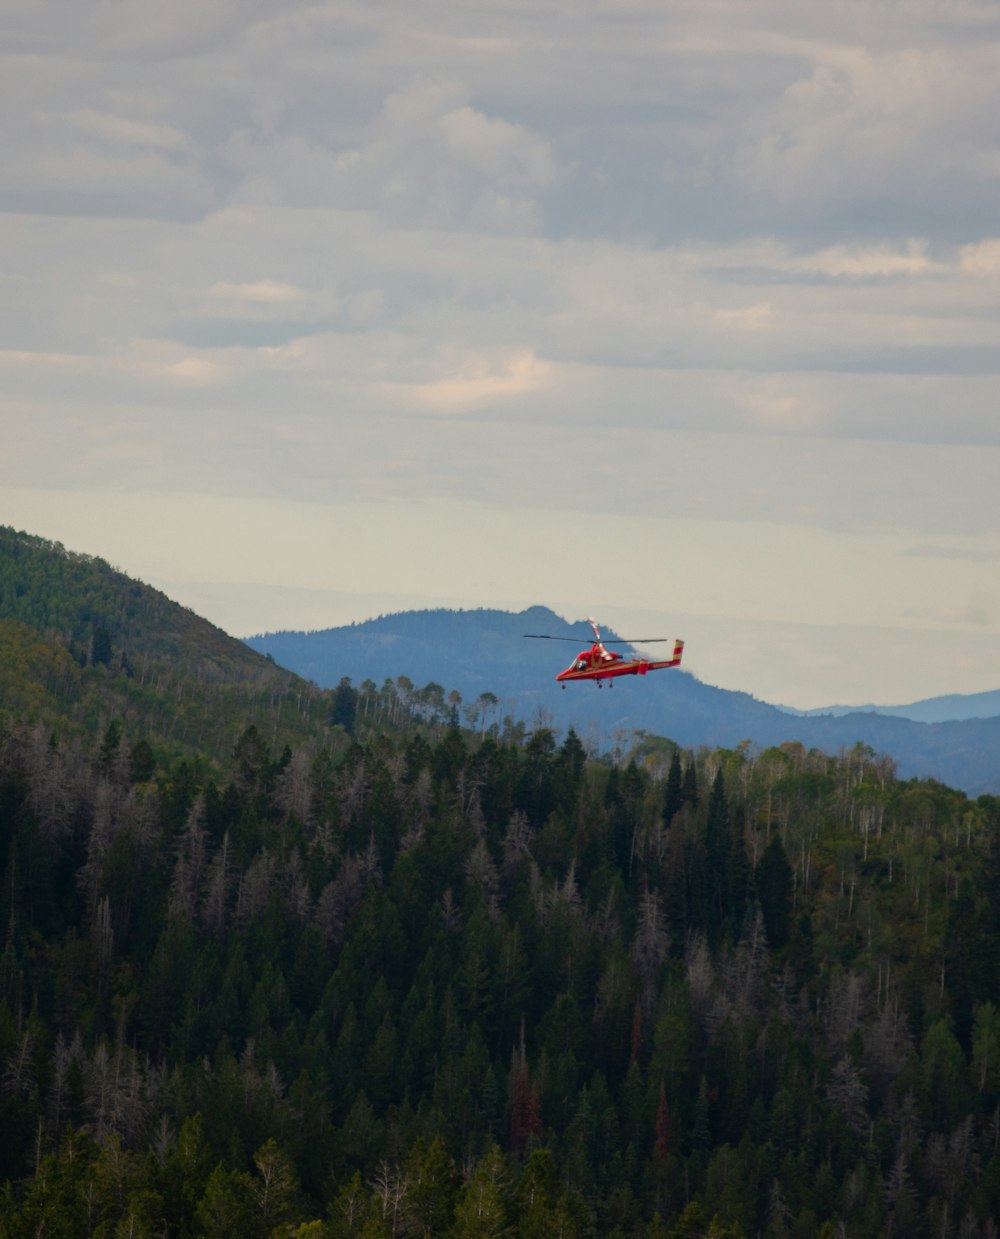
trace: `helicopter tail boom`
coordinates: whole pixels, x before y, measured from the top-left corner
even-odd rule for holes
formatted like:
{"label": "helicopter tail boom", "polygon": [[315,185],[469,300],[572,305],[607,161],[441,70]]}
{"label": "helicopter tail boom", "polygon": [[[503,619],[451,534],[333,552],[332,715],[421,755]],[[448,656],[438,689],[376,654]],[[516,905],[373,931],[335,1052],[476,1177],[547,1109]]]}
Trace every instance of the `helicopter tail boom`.
{"label": "helicopter tail boom", "polygon": [[635,674],[644,675],[651,670],[661,669],[679,666],[682,660],[684,644],[684,640],[676,639],[671,658],[666,660],[650,661],[640,659]]}

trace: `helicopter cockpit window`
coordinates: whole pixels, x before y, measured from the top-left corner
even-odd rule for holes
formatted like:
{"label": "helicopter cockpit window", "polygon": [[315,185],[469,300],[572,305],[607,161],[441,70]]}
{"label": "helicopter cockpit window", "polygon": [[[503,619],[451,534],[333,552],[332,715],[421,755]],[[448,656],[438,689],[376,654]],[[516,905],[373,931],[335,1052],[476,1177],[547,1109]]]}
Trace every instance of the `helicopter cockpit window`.
{"label": "helicopter cockpit window", "polygon": [[581,671],[585,669],[587,664],[585,659],[579,658],[575,665],[576,669]]}

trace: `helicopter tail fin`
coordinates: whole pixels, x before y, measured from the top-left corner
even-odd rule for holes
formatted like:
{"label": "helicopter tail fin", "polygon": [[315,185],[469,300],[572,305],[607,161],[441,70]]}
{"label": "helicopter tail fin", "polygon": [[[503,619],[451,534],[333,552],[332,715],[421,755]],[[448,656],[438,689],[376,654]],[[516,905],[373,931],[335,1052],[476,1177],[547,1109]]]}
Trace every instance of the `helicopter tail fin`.
{"label": "helicopter tail fin", "polygon": [[680,639],[675,639],[672,655],[670,659],[655,662],[648,665],[648,669],[657,669],[675,667],[680,665],[682,658],[684,646],[684,641]]}
{"label": "helicopter tail fin", "polygon": [[648,672],[656,672],[665,667],[680,667],[680,661],[684,654],[684,642],[678,638],[674,643],[673,657],[663,659],[662,662],[654,663],[640,662],[637,675],[644,675]]}

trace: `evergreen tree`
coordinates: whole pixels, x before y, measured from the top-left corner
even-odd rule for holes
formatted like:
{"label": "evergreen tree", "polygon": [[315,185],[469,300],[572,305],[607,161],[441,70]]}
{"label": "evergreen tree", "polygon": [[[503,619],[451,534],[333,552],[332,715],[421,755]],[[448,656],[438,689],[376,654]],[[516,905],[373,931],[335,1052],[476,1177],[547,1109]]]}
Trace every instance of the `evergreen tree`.
{"label": "evergreen tree", "polygon": [[717,929],[732,909],[730,864],[731,858],[731,843],[729,811],[722,772],[719,768],[714,779],[708,805],[705,835],[705,853],[704,878],[706,889],[705,905],[710,929]]}
{"label": "evergreen tree", "polygon": [[409,1185],[409,1208],[415,1234],[428,1237],[445,1234],[450,1226],[461,1181],[460,1176],[442,1138],[437,1135],[427,1147],[421,1139],[416,1142],[407,1161],[407,1178]]}
{"label": "evergreen tree", "polygon": [[358,692],[351,685],[350,678],[345,676],[340,681],[333,694],[333,702],[330,715],[330,726],[342,726],[348,735],[353,735],[358,703]]}
{"label": "evergreen tree", "polygon": [[683,786],[683,776],[680,757],[680,749],[674,748],[672,755],[665,788],[665,796],[662,817],[665,826],[669,828],[675,815],[685,802]]}
{"label": "evergreen tree", "polygon": [[696,809],[700,801],[696,765],[690,756],[684,770],[683,791],[683,803]]}
{"label": "evergreen tree", "polygon": [[90,661],[92,666],[109,666],[113,655],[113,650],[110,632],[104,624],[96,624],[93,630]]}
{"label": "evergreen tree", "polygon": [[779,950],[787,943],[789,935],[793,885],[793,873],[779,835],[775,835],[768,844],[755,871],[755,885],[764,920],[768,943],[773,950]]}
{"label": "evergreen tree", "polygon": [[476,1167],[469,1182],[460,1195],[455,1210],[455,1223],[451,1233],[453,1239],[499,1239],[512,1233],[505,1204],[505,1198],[510,1180],[508,1164],[501,1151],[496,1145],[492,1145]]}
{"label": "evergreen tree", "polygon": [[146,739],[140,738],[132,744],[129,754],[129,773],[132,783],[141,783],[151,781],[156,769],[156,758],[151,745]]}

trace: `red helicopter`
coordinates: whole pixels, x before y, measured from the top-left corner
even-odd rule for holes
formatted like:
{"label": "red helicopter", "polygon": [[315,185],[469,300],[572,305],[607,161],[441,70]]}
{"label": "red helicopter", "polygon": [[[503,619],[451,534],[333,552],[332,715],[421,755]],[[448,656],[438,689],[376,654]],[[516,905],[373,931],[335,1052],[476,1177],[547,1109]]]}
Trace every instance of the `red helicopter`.
{"label": "red helicopter", "polygon": [[[646,675],[649,671],[679,666],[681,662],[684,644],[682,640],[674,640],[672,658],[656,662],[640,656],[626,659],[622,654],[606,650],[596,620],[590,617],[589,621],[595,636],[595,641],[591,648],[580,652],[567,669],[558,674],[555,678],[565,688],[567,681],[594,680],[600,688],[605,680],[612,682],[614,678],[626,675]],[[671,640],[667,638],[612,640],[607,644],[646,644]],[[546,634],[523,634],[530,639],[549,639],[575,642],[576,638],[553,636]]]}

